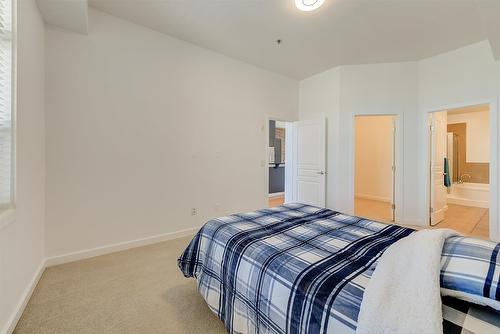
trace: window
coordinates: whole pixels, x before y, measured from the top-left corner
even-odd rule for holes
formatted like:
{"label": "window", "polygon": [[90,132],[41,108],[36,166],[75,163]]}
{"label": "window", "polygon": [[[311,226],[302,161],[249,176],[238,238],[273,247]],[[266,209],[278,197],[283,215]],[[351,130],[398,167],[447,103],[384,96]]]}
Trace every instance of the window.
{"label": "window", "polygon": [[12,13],[12,0],[0,0],[0,210],[10,208],[13,203],[14,184],[13,179],[14,170],[13,166],[14,158],[13,122],[12,103],[13,52]]}

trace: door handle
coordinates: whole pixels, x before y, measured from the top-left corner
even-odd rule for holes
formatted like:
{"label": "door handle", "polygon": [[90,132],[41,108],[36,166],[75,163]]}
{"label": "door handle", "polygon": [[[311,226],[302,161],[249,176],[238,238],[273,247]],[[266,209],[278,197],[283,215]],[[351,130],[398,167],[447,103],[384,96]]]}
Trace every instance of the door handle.
{"label": "door handle", "polygon": [[324,171],[320,171],[318,172],[317,173],[317,174],[322,175],[326,174],[325,173]]}

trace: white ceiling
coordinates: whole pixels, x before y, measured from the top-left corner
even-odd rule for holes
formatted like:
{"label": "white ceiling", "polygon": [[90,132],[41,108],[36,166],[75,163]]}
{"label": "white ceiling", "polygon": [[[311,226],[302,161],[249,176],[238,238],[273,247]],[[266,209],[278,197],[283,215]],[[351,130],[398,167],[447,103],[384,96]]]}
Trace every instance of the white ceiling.
{"label": "white ceiling", "polygon": [[[495,55],[500,59],[500,0],[326,0],[324,6],[313,12],[300,12],[294,6],[294,0],[88,0],[92,7],[178,38],[281,74],[300,79],[339,65],[386,62],[414,61],[454,49],[489,38]],[[275,42],[278,38],[284,40],[279,47]]]}

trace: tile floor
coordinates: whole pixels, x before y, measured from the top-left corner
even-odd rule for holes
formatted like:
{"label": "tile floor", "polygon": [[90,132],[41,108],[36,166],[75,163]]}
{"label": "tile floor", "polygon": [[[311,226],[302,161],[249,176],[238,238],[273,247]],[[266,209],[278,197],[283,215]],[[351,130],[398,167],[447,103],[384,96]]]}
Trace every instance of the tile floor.
{"label": "tile floor", "polygon": [[[445,215],[445,219],[432,228],[450,228],[456,230],[460,233],[467,235],[485,239],[489,239],[489,209],[449,204]],[[391,222],[391,208],[390,203],[365,199],[355,198],[355,215],[389,223]]]}

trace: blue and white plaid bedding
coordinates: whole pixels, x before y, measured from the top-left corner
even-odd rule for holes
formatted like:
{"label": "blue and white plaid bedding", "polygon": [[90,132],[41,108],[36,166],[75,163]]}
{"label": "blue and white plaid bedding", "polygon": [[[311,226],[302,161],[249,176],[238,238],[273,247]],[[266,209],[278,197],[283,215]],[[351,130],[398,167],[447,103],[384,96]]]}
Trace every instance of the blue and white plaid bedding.
{"label": "blue and white plaid bedding", "polygon": [[491,241],[465,237],[452,237],[447,239],[443,247],[440,283],[443,294],[457,296],[467,300],[474,300],[483,304],[489,305],[496,304],[496,309],[500,309],[500,287],[499,283],[500,279],[500,243],[495,243]]}
{"label": "blue and white plaid bedding", "polygon": [[178,264],[185,277],[196,277],[198,284],[198,289],[212,311],[224,322],[229,333],[354,333],[364,290],[382,252],[393,243],[411,234],[414,230],[394,225],[389,225],[307,205],[289,204],[279,207],[214,219],[204,225],[179,259]]}

